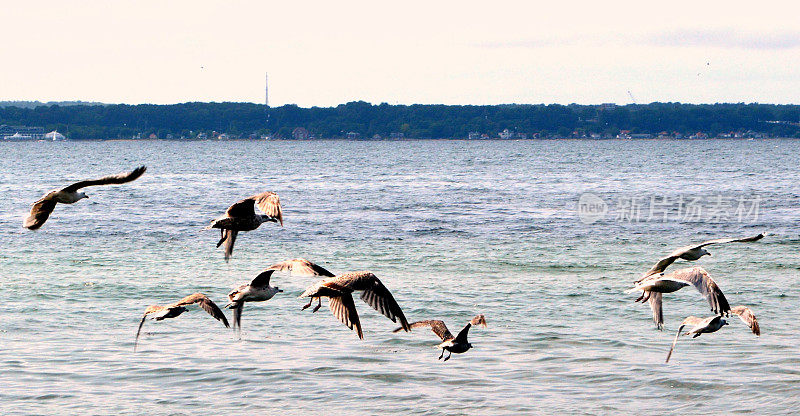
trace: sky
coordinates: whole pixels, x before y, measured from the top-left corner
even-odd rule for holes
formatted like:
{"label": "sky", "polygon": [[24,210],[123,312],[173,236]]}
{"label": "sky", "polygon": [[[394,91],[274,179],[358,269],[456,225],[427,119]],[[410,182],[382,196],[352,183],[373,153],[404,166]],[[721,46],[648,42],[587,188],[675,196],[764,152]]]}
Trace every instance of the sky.
{"label": "sky", "polygon": [[269,76],[269,105],[330,106],[360,100],[378,104],[572,104],[675,102],[694,103],[745,102],[800,104],[800,2],[679,1],[469,1],[257,1],[151,0],[123,1],[15,1],[3,5],[3,33],[0,48],[0,100],[76,100],[136,104],[144,103],[165,104],[198,101],[265,102],[265,73]]}

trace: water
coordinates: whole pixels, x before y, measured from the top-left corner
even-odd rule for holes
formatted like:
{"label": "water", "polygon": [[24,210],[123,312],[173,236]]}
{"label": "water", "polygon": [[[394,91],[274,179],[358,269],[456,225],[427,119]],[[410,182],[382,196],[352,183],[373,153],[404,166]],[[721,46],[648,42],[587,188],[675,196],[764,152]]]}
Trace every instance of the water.
{"label": "water", "polygon": [[[672,413],[783,414],[800,412],[800,326],[796,318],[800,286],[800,140],[757,141],[541,141],[497,142],[431,141],[385,142],[206,142],[0,143],[0,234],[0,282],[0,410],[4,413],[176,414],[221,413],[344,414],[531,414]],[[138,353],[132,353],[135,329],[146,305],[170,303],[199,290],[221,303],[232,286],[250,280],[263,266],[302,255],[335,272],[371,269],[393,293],[410,320],[442,318],[455,333],[475,313],[485,313],[490,327],[469,332],[475,348],[444,363],[438,361],[437,338],[427,330],[393,335],[394,324],[356,299],[366,337],[362,342],[324,308],[313,315],[297,297],[314,279],[276,274],[272,283],[285,290],[269,302],[245,306],[242,341],[197,308],[176,319],[145,323]],[[717,246],[699,262],[718,282],[732,304],[749,304],[760,320],[763,335],[758,339],[735,317],[724,330],[692,340],[682,338],[670,364],[662,363],[676,328],[685,315],[709,316],[706,302],[690,288],[664,297],[667,331],[655,331],[647,309],[622,292],[632,280],[677,245],[723,236],[749,236],[765,230],[771,234],[758,243]],[[270,224],[241,235],[229,264],[214,246],[219,234],[201,229],[235,200],[266,190],[278,192],[284,205],[285,228]],[[20,226],[29,206],[46,191],[82,179],[128,170],[144,163],[148,173],[129,185],[88,188],[91,199],[58,208],[40,231],[31,233]],[[580,221],[575,204],[588,191],[607,203],[608,213],[592,225]],[[691,205],[678,205],[678,198],[698,198],[707,212],[717,197],[729,202],[727,218],[683,217]],[[739,218],[733,211],[742,199],[758,206],[757,214]],[[649,212],[653,197],[669,206],[667,222]],[[638,221],[625,208],[632,201],[642,205]]]}

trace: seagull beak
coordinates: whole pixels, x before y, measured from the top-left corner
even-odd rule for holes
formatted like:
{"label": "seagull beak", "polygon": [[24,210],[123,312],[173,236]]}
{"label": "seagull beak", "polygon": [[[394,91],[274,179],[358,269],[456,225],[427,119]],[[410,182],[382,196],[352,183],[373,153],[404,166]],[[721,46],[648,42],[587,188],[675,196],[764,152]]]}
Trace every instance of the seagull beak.
{"label": "seagull beak", "polygon": [[276,291],[280,293],[285,292],[283,290],[279,289]]}

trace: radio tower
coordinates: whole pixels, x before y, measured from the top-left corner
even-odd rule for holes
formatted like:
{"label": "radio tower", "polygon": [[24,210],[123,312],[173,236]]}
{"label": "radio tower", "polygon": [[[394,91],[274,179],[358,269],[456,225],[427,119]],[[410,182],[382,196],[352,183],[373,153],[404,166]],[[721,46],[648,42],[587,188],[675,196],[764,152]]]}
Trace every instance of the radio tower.
{"label": "radio tower", "polygon": [[269,102],[268,97],[269,99],[268,90],[268,73],[265,72],[265,104],[266,120],[265,125],[266,123],[266,128],[269,129],[268,125],[269,123]]}

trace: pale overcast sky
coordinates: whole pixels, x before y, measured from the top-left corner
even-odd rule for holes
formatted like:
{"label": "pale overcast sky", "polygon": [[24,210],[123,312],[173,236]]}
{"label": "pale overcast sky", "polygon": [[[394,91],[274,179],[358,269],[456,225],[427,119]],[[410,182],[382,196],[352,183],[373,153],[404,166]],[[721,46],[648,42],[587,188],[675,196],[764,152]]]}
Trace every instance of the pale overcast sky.
{"label": "pale overcast sky", "polygon": [[389,104],[614,103],[673,101],[692,103],[737,102],[800,103],[800,2],[672,1],[668,2],[632,1],[405,1],[401,2],[371,1],[90,1],[14,1],[3,5],[2,39],[0,46],[0,100],[81,100],[114,103],[175,103],[191,101],[243,101],[264,103],[264,73],[269,73],[270,105],[293,103],[302,106],[330,106],[355,100]]}

